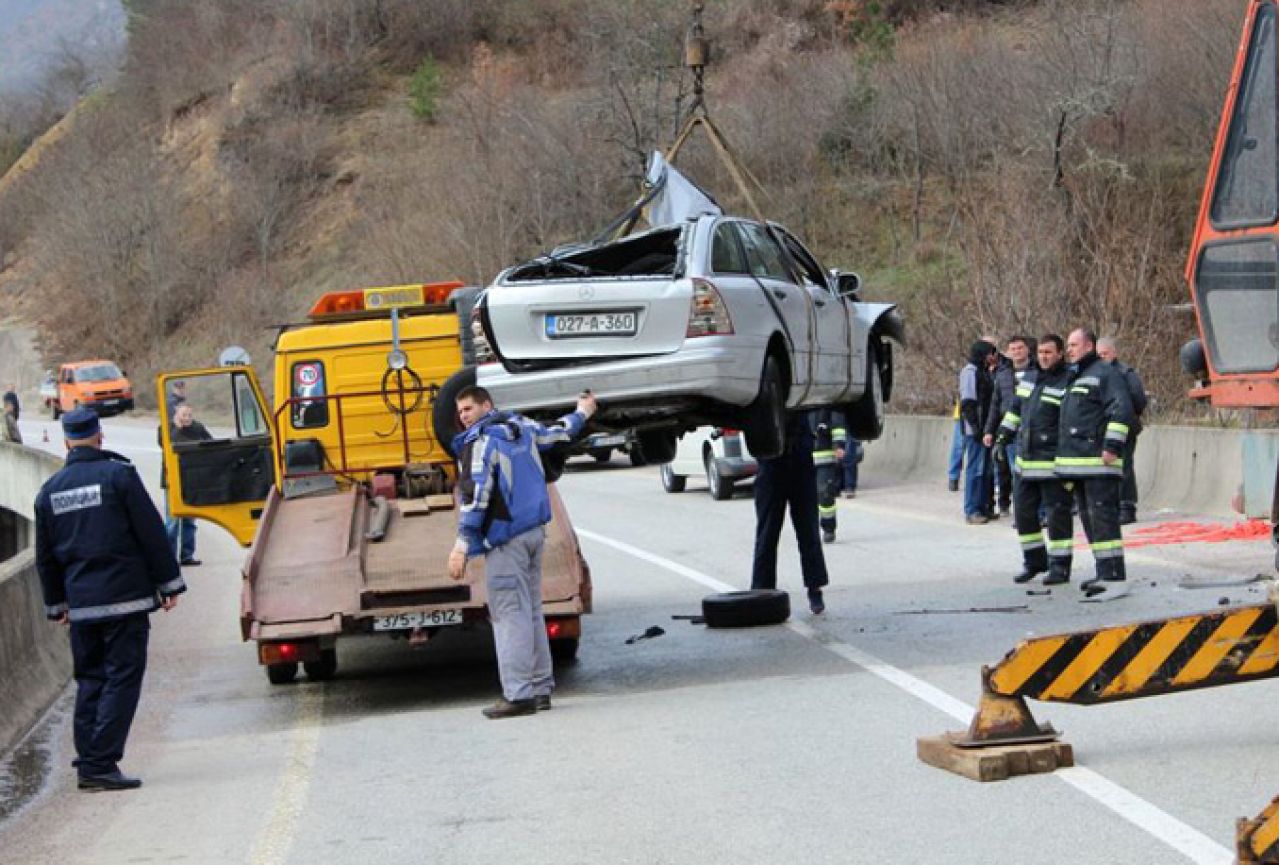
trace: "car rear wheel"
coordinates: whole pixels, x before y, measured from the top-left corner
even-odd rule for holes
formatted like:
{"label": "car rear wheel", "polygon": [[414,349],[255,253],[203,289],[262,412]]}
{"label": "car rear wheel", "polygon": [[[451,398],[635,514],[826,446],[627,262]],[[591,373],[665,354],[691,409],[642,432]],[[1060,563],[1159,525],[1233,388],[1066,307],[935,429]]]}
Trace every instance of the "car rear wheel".
{"label": "car rear wheel", "polygon": [[549,644],[552,658],[555,662],[565,663],[572,663],[576,661],[579,647],[579,638],[573,637],[566,637],[549,640]]}
{"label": "car rear wheel", "polygon": [[633,467],[642,467],[647,465],[647,460],[637,439],[629,445],[628,455],[630,462]]}
{"label": "car rear wheel", "polygon": [[713,455],[708,454],[704,462],[709,491],[713,499],[721,501],[731,499],[734,491],[734,482],[730,479],[724,478],[719,469],[718,464]]}
{"label": "car rear wheel", "polygon": [[848,431],[854,437],[862,441],[874,441],[882,435],[885,415],[884,378],[884,371],[881,367],[880,354],[876,340],[872,338],[867,351],[867,383],[863,396],[855,402],[846,407],[845,413]]}
{"label": "car rear wheel", "polygon": [[268,679],[272,685],[283,685],[292,683],[296,677],[298,670],[298,663],[282,663],[280,664],[271,664],[266,666],[266,672]]}
{"label": "car rear wheel", "polygon": [[686,487],[686,476],[675,474],[670,464],[666,463],[660,467],[660,474],[663,487],[667,493],[679,493],[684,491]]}
{"label": "car rear wheel", "polygon": [[661,464],[669,463],[675,458],[677,441],[673,433],[663,430],[651,430],[638,433],[640,448],[647,462]]}
{"label": "car rear wheel", "polygon": [[753,456],[760,460],[778,457],[784,452],[786,443],[786,423],[785,388],[781,370],[775,358],[771,355],[766,358],[761,378],[760,390],[755,400],[748,408],[744,428],[747,446]]}
{"label": "car rear wheel", "polygon": [[703,617],[708,627],[717,628],[750,627],[783,623],[789,618],[790,606],[788,593],[778,590],[750,590],[712,594],[703,598],[702,607]]}
{"label": "car rear wheel", "polygon": [[336,674],[338,668],[336,648],[322,649],[320,660],[313,662],[305,662],[303,665],[309,681],[326,681],[332,679]]}

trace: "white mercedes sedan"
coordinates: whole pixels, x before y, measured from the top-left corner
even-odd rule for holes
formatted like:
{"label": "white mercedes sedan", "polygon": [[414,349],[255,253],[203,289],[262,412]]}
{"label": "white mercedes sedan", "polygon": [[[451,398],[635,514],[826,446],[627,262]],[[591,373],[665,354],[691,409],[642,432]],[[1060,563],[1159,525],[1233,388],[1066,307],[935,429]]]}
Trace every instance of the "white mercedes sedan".
{"label": "white mercedes sedan", "polygon": [[742,218],[706,215],[599,245],[562,249],[505,270],[483,293],[473,315],[478,384],[488,389],[499,407],[545,418],[570,410],[580,392],[590,389],[601,403],[593,428],[637,431],[645,458],[658,464],[672,459],[678,433],[705,424],[743,429],[749,450],[760,459],[778,456],[785,448],[788,412],[830,406],[845,410],[851,433],[866,442],[881,435],[886,401],[891,395],[893,360],[891,341],[904,344],[904,326],[894,304],[860,302],[858,275],[825,270],[803,244],[782,226]]}

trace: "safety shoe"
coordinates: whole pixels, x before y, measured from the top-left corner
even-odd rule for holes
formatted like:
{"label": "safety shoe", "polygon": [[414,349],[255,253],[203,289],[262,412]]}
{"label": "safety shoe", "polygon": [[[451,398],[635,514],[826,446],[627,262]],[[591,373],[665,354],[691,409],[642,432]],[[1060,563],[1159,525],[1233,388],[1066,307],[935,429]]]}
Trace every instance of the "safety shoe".
{"label": "safety shoe", "polygon": [[1135,523],[1137,520],[1135,509],[1124,508],[1119,511],[1119,523],[1122,525],[1129,525]]}
{"label": "safety shoe", "polygon": [[815,615],[819,615],[823,613],[825,609],[823,594],[820,589],[809,589],[807,593],[810,611]]}
{"label": "safety shoe", "polygon": [[1032,580],[1036,577],[1044,572],[1044,570],[1024,567],[1021,573],[1020,573],[1013,578],[1014,582],[1018,584],[1023,584]]}
{"label": "safety shoe", "polygon": [[482,713],[489,719],[498,719],[535,714],[537,710],[536,699],[509,701],[500,696],[493,706],[483,709]]}
{"label": "safety shoe", "polygon": [[835,541],[835,531],[823,531],[823,542],[829,544]]}
{"label": "safety shoe", "polygon": [[984,514],[976,513],[975,514],[971,514],[966,517],[966,522],[970,525],[981,525],[986,524],[989,520]]}
{"label": "safety shoe", "polygon": [[1054,571],[1050,570],[1041,583],[1045,586],[1059,585],[1069,583],[1070,579],[1069,574],[1058,571]]}
{"label": "safety shoe", "polygon": [[187,558],[189,559],[184,559],[179,562],[180,566],[191,567],[202,565],[202,561],[195,558]]}
{"label": "safety shoe", "polygon": [[547,711],[553,708],[550,694],[546,694],[544,695],[535,695],[534,701],[536,710],[541,711]]}
{"label": "safety shoe", "polygon": [[948,479],[948,490],[951,492],[959,492],[959,481],[956,479]]}
{"label": "safety shoe", "polygon": [[1098,580],[1085,591],[1085,601],[1109,601],[1127,596],[1129,592],[1129,586],[1126,580],[1120,579]]}
{"label": "safety shoe", "polygon": [[115,791],[136,789],[142,786],[142,780],[123,775],[120,771],[116,771],[101,775],[80,775],[78,779],[78,788],[83,790],[102,791]]}

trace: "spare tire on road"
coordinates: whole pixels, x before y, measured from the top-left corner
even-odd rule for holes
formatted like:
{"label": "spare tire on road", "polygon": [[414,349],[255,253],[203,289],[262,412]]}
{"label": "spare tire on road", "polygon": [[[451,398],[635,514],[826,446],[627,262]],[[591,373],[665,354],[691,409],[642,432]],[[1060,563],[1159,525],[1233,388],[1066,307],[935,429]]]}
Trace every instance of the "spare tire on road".
{"label": "spare tire on road", "polygon": [[706,626],[714,628],[751,627],[783,623],[789,618],[790,610],[789,596],[787,592],[773,589],[738,591],[714,594],[703,597],[702,612]]}

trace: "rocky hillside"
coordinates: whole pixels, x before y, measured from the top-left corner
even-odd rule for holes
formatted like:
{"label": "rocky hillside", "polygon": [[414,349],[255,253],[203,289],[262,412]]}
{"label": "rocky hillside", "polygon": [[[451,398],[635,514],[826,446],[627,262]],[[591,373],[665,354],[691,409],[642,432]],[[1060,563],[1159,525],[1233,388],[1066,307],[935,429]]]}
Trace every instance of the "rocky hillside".
{"label": "rocky hillside", "polygon": [[[647,150],[668,143],[691,84],[679,63],[690,4],[647,0],[302,0],[280,5],[247,0],[132,0],[127,55],[119,80],[91,96],[0,183],[0,304],[37,327],[47,363],[83,354],[111,355],[140,377],[162,367],[210,362],[227,343],[247,344],[259,364],[267,363],[273,324],[298,319],[318,293],[335,288],[455,277],[481,284],[507,264],[558,243],[591,235],[632,200]],[[861,270],[874,296],[903,302],[913,338],[898,392],[902,409],[944,409],[965,347],[978,334],[1040,333],[1086,323],[1120,338],[1126,357],[1147,373],[1166,413],[1182,408],[1175,349],[1192,330],[1180,271],[1242,15],[1238,0],[1082,0],[1030,3],[827,0],[722,0],[706,4],[705,20],[716,54],[708,79],[710,109],[766,190],[769,214],[807,239],[828,264]],[[742,206],[710,153],[694,147],[681,166],[731,207]]]}

